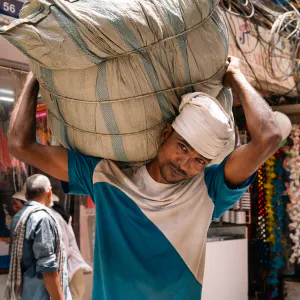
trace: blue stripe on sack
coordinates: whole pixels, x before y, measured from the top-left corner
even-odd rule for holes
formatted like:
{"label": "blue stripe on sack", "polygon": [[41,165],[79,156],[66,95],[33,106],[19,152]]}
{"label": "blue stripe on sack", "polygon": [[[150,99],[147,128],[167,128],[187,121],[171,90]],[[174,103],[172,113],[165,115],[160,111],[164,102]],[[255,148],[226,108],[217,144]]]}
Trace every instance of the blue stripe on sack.
{"label": "blue stripe on sack", "polygon": [[[40,68],[41,76],[44,82],[47,86],[47,89],[52,93],[58,94],[58,93],[55,87],[54,80],[53,82],[52,70],[41,66]],[[56,102],[56,106],[59,111],[57,104]]]}
{"label": "blue stripe on sack", "polygon": [[[188,85],[192,83],[190,72],[187,50],[187,34],[183,34],[175,38],[176,39],[182,56],[183,63],[184,61],[184,66],[185,80],[184,85]],[[183,22],[180,18],[180,17],[174,14],[170,13],[169,9],[168,11],[167,9],[167,13],[171,24],[175,34],[179,34],[185,31],[185,26]],[[189,93],[193,92],[193,87],[189,87],[185,88],[185,93]]]}
{"label": "blue stripe on sack", "polygon": [[[121,134],[115,118],[112,106],[109,102],[100,104],[102,113],[105,123],[107,129],[110,134],[114,134],[111,138],[112,147],[116,160],[124,161],[128,161],[125,151],[123,143],[122,136],[114,135],[116,134]],[[96,91],[98,100],[105,99],[105,100],[109,99],[109,92],[107,86],[106,62],[104,62],[99,65],[97,76]]]}
{"label": "blue stripe on sack", "polygon": [[229,42],[227,33],[226,26],[221,20],[219,14],[215,11],[214,11],[211,17],[211,18],[215,24],[218,28],[220,32],[222,39],[223,42],[225,46],[226,50],[226,56],[227,56],[229,48]]}
{"label": "blue stripe on sack", "polygon": [[[140,52],[142,60],[145,70],[148,75],[152,85],[155,91],[159,91],[161,89],[156,71],[153,65],[149,55],[145,50],[140,51]],[[174,117],[174,116],[171,111],[168,103],[163,93],[158,93],[160,94],[156,94],[156,97],[161,110],[162,118],[163,121],[167,121]]]}
{"label": "blue stripe on sack", "polygon": [[[50,97],[52,104],[56,110],[60,117],[62,121],[60,121],[60,135],[62,140],[61,142],[64,147],[74,150],[71,145],[71,144],[69,140],[67,129],[65,125],[65,120],[59,107],[59,100],[57,96],[50,94]],[[41,76],[42,79],[47,86],[47,88],[51,93],[58,94],[58,93],[55,87],[54,80],[53,82],[52,70],[41,66],[40,68]]]}
{"label": "blue stripe on sack", "polygon": [[[122,20],[118,20],[117,22],[113,20],[112,24],[117,31],[119,35],[130,49],[133,50],[139,49],[141,47],[138,41],[130,29]],[[142,60],[145,70],[148,75],[152,85],[155,91],[160,91],[161,89],[156,71],[153,65],[149,55],[146,50],[138,51]],[[161,93],[156,95],[157,100],[160,107],[161,112],[163,121],[166,121],[174,117],[170,109],[168,102],[163,94]]]}
{"label": "blue stripe on sack", "polygon": [[[185,77],[185,81],[184,85],[188,85],[192,83],[191,77],[190,75],[190,71],[188,59],[187,48],[187,33],[176,38],[178,42],[180,51],[181,51],[182,57],[184,64]],[[185,88],[185,93],[190,93],[194,91],[192,86]]]}
{"label": "blue stripe on sack", "polygon": [[60,26],[71,38],[74,43],[83,53],[87,55],[92,63],[97,64],[101,63],[105,59],[102,59],[97,56],[89,50],[85,43],[82,39],[80,33],[78,32],[76,24],[73,23],[71,19],[56,7],[55,6],[51,6],[51,10],[56,19]]}
{"label": "blue stripe on sack", "polygon": [[215,0],[210,0],[209,3],[210,9],[210,13],[214,8],[215,4]]}
{"label": "blue stripe on sack", "polygon": [[141,47],[138,41],[132,32],[125,23],[120,19],[118,19],[113,21],[112,22],[113,27],[117,30],[117,32],[123,39],[123,40],[130,50],[135,50]]}

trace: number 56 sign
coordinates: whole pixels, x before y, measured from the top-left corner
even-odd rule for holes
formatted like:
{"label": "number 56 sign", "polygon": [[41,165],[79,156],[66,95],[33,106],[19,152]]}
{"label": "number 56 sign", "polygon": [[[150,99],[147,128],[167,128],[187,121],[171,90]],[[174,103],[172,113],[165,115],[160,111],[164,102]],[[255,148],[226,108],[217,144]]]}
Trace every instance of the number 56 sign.
{"label": "number 56 sign", "polygon": [[7,15],[12,17],[17,18],[19,17],[19,13],[21,9],[23,4],[24,4],[25,0],[0,0],[0,14],[2,14]]}

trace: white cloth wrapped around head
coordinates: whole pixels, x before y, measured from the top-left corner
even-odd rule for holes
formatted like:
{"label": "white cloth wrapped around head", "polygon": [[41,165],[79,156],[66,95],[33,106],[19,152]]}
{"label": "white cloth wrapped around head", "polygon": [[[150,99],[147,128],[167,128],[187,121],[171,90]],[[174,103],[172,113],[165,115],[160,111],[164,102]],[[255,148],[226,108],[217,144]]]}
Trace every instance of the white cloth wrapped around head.
{"label": "white cloth wrapped around head", "polygon": [[208,159],[214,159],[220,154],[234,134],[234,128],[233,123],[229,116],[216,99],[206,94],[199,92],[183,95],[179,110],[179,114],[174,121],[172,125],[175,131],[179,134],[201,155]]}

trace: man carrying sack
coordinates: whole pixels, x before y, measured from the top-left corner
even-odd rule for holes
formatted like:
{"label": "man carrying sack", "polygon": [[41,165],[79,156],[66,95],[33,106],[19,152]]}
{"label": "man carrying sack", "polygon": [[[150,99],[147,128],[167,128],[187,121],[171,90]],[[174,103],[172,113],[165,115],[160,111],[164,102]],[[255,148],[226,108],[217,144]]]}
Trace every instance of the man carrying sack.
{"label": "man carrying sack", "polygon": [[141,167],[121,168],[113,161],[87,156],[58,147],[45,147],[35,142],[35,111],[38,83],[30,74],[20,99],[14,110],[9,138],[9,147],[11,154],[61,180],[65,193],[89,195],[96,204],[96,220],[93,300],[104,299],[200,299],[203,279],[207,231],[212,218],[218,218],[239,200],[253,180],[256,171],[279,147],[281,140],[281,134],[273,113],[267,104],[254,90],[240,71],[238,59],[229,58],[230,63],[225,78],[225,86],[232,89],[234,94],[239,97],[245,113],[251,137],[251,142],[236,149],[218,165],[214,164],[209,166],[227,144],[234,131],[233,125],[229,117],[215,99],[203,93],[192,93],[183,96],[180,108],[180,113],[172,124],[166,124],[161,136],[161,145],[155,158],[146,165]]}

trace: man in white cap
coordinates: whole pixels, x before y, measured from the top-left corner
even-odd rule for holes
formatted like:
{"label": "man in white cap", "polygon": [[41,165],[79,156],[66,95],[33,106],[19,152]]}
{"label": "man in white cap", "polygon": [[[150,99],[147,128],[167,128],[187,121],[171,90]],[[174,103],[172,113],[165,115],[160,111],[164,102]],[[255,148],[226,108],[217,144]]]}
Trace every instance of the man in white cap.
{"label": "man in white cap", "polygon": [[224,84],[238,96],[243,106],[252,140],[249,144],[241,146],[230,154],[221,164],[208,166],[225,148],[233,133],[233,124],[216,100],[202,93],[193,93],[184,96],[180,107],[180,113],[172,125],[166,124],[161,137],[161,144],[156,158],[146,165],[138,168],[120,169],[115,162],[103,159],[87,156],[58,147],[44,147],[35,143],[35,108],[38,85],[32,74],[29,75],[26,86],[14,111],[9,139],[9,149],[14,156],[45,171],[63,181],[62,186],[66,193],[90,195],[96,205],[96,220],[93,299],[117,300],[122,299],[200,299],[203,279],[207,230],[213,218],[218,218],[238,200],[251,183],[255,172],[279,147],[281,140],[281,135],[273,113],[265,101],[255,92],[239,69],[239,61],[229,57],[230,64],[226,75]]}
{"label": "man in white cap", "polygon": [[[24,189],[26,204],[13,218],[11,228],[11,259],[9,273],[5,295],[5,300],[47,300],[51,299],[60,300],[72,300],[68,285],[68,276],[65,250],[63,246],[60,226],[49,208],[53,205],[52,194],[52,190],[50,182],[46,176],[40,174],[36,174],[29,177],[26,182],[26,188]],[[20,194],[16,196],[20,197]]]}
{"label": "man in white cap", "polygon": [[[69,286],[72,297],[73,300],[84,300],[85,284],[84,274],[88,274],[92,273],[92,269],[84,260],[82,256],[78,247],[73,229],[71,224],[72,220],[71,216],[66,212],[62,206],[58,204],[59,199],[56,195],[52,193],[52,202],[51,211],[53,215],[57,220],[61,230],[64,247],[66,252],[69,281]],[[14,200],[19,201],[14,212],[16,213],[21,210],[27,201],[26,196],[26,184],[24,184],[22,191],[15,193],[12,197]]]}
{"label": "man in white cap", "polygon": [[[27,201],[26,196],[26,182],[23,186],[22,190],[20,192],[16,192],[12,197],[14,201],[13,211],[14,213],[15,214],[21,210],[23,208]],[[52,202],[57,202],[59,201],[58,197],[54,194],[52,192]]]}

